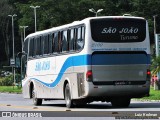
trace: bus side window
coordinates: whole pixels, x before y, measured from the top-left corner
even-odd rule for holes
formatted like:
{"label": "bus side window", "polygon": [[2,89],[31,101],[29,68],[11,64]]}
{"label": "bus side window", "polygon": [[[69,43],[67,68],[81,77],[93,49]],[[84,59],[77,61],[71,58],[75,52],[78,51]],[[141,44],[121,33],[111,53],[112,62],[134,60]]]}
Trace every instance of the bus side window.
{"label": "bus side window", "polygon": [[51,34],[52,38],[52,53],[56,52],[55,51],[55,34],[53,34],[55,33]]}
{"label": "bus side window", "polygon": [[77,41],[78,37],[77,39],[78,35],[77,37],[78,33],[78,29],[76,28],[75,27],[74,38],[74,49],[76,52],[77,48]]}
{"label": "bus side window", "polygon": [[49,33],[47,36],[47,49],[46,47],[47,51],[47,54],[49,54]]}
{"label": "bus side window", "polygon": [[52,44],[54,43],[52,41],[53,37],[52,39],[52,34],[50,34],[48,35],[49,39],[49,54],[53,53],[52,52]]}
{"label": "bus side window", "polygon": [[76,46],[76,50],[79,50],[81,47],[81,40],[82,42],[81,37],[81,28],[80,26],[77,30],[77,37]]}
{"label": "bus side window", "polygon": [[69,50],[72,51],[74,50],[74,42],[75,40],[74,35],[75,37],[74,33],[74,29],[71,29],[70,31],[70,35],[69,46]]}
{"label": "bus side window", "polygon": [[37,49],[37,39],[35,38],[33,38],[34,45],[33,46],[33,57],[37,56],[36,55]]}
{"label": "bus side window", "polygon": [[34,51],[34,43],[33,38],[30,38],[29,47],[29,56],[31,56],[32,58]]}
{"label": "bus side window", "polygon": [[85,27],[83,25],[81,32],[82,30],[82,49],[84,47],[85,39]]}
{"label": "bus side window", "polygon": [[37,43],[37,48],[36,46],[37,51],[36,49],[36,55],[41,55],[41,43],[39,35],[36,39]]}
{"label": "bus side window", "polygon": [[44,51],[44,36],[42,36],[40,37],[41,41],[41,54],[43,57]]}
{"label": "bus side window", "polygon": [[34,41],[34,58],[37,54],[37,38],[35,36]]}
{"label": "bus side window", "polygon": [[40,43],[40,49],[39,47],[40,53],[40,57],[42,54],[42,37],[40,35],[39,39]]}
{"label": "bus side window", "polygon": [[49,39],[48,35],[45,35],[44,38],[44,54],[48,54],[49,52]]}
{"label": "bus side window", "polygon": [[71,39],[70,36],[70,29],[68,29],[67,32],[67,46],[68,46],[67,50],[70,51],[70,47],[69,44]]}
{"label": "bus side window", "polygon": [[79,50],[83,48],[84,44],[84,27],[79,27],[77,30],[77,37],[76,46],[76,50]]}
{"label": "bus side window", "polygon": [[67,30],[65,30],[64,32],[63,30],[62,43],[62,52],[64,52],[68,51],[68,42],[67,37],[68,39],[67,34]]}
{"label": "bus side window", "polygon": [[58,52],[62,52],[62,33],[64,32],[58,32]]}
{"label": "bus side window", "polygon": [[53,48],[53,52],[58,52],[58,33],[56,33],[58,32],[54,33],[54,37],[53,44],[54,42],[53,46],[54,50]]}

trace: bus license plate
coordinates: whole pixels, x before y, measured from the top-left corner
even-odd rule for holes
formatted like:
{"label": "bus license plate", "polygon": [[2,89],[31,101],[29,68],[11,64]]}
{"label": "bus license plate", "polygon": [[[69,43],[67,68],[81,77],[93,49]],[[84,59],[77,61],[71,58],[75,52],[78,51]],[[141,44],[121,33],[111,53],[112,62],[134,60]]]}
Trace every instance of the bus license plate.
{"label": "bus license plate", "polygon": [[127,81],[117,81],[116,80],[115,85],[127,85]]}

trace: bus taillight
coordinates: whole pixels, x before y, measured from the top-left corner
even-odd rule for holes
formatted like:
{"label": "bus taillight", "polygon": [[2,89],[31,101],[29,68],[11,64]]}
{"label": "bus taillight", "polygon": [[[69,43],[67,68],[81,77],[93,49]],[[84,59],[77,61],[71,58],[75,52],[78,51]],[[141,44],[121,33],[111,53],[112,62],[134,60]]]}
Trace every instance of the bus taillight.
{"label": "bus taillight", "polygon": [[86,76],[86,80],[89,82],[91,82],[93,78],[93,75],[91,70],[89,70],[88,72],[87,70]]}
{"label": "bus taillight", "polygon": [[151,74],[151,72],[148,68],[147,70],[147,77],[150,78]]}

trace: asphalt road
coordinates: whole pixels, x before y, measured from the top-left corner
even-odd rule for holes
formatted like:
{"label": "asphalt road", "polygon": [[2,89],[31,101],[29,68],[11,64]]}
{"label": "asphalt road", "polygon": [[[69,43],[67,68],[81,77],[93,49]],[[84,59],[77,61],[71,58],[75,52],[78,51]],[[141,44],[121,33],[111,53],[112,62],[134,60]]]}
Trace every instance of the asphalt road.
{"label": "asphalt road", "polygon": [[150,117],[155,114],[154,118],[155,117],[159,118],[160,114],[160,102],[158,101],[142,101],[132,100],[130,106],[127,108],[112,108],[111,104],[110,103],[94,102],[85,106],[85,107],[76,108],[68,109],[65,106],[65,101],[58,101],[60,100],[54,101],[43,101],[43,102],[42,106],[34,106],[31,99],[24,99],[22,96],[22,94],[16,94],[0,93],[0,116],[2,116],[2,113],[6,111],[24,114],[26,111],[28,116],[28,112],[35,113],[41,117],[62,117],[64,118],[69,117],[73,118],[74,117],[80,117],[79,119],[83,117],[96,117],[96,120],[99,118],[108,117],[108,116],[112,118],[111,119],[116,116],[125,116],[140,117],[144,117],[143,114],[149,114],[149,118]]}

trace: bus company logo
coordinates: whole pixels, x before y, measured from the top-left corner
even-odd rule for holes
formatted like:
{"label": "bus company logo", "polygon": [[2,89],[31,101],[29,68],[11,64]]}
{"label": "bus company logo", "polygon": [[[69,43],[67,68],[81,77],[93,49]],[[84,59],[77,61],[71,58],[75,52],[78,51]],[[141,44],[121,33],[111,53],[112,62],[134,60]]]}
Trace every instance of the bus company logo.
{"label": "bus company logo", "polygon": [[2,117],[12,117],[11,114],[11,112],[2,112]]}
{"label": "bus company logo", "polygon": [[41,62],[36,62],[35,69],[35,71],[45,71],[50,69],[50,61],[43,61]]}
{"label": "bus company logo", "polygon": [[122,33],[126,34],[129,33],[127,34],[131,33],[135,34],[138,33],[139,29],[134,27],[126,28],[121,28],[119,31],[118,28],[108,27],[110,28],[103,28],[102,32],[100,33],[104,34],[108,33],[109,34],[113,34],[119,32],[121,35]]}

